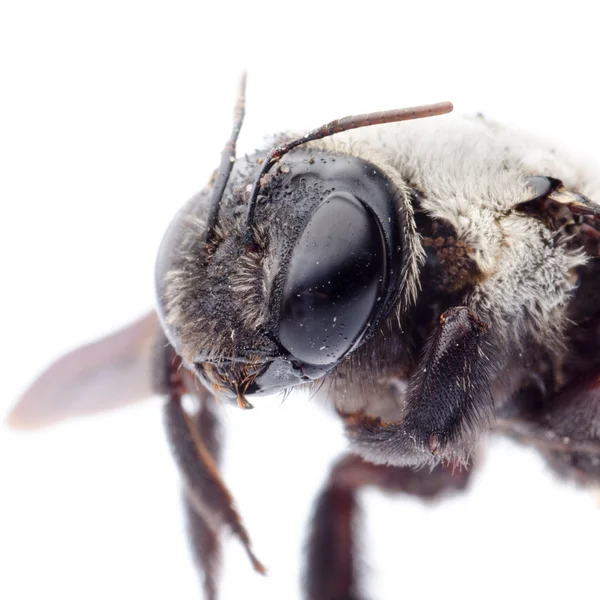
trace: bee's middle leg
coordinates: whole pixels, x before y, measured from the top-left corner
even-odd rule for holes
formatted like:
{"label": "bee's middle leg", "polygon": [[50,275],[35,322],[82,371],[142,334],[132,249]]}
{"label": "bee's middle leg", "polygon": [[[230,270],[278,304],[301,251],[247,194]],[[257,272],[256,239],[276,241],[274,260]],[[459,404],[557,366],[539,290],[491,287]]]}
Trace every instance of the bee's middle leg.
{"label": "bee's middle leg", "polygon": [[438,465],[431,471],[427,469],[415,470],[409,467],[396,467],[371,464],[354,455],[345,455],[333,468],[326,484],[316,501],[308,543],[307,567],[304,580],[306,600],[359,600],[360,596],[356,556],[357,551],[354,536],[356,521],[359,516],[357,494],[364,486],[375,486],[386,491],[407,493],[428,500],[434,499],[446,492],[465,489],[471,470],[457,468],[452,465],[446,466]]}

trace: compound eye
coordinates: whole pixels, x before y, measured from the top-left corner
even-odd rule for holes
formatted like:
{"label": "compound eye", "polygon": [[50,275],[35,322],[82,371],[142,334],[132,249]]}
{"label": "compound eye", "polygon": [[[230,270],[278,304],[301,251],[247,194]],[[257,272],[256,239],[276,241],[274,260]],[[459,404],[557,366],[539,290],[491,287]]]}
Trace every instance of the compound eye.
{"label": "compound eye", "polygon": [[349,193],[333,192],[312,214],[293,251],[284,288],[279,330],[280,342],[291,355],[298,360],[313,365],[334,364],[357,343],[368,329],[369,320],[383,300],[386,272],[386,248],[384,236],[374,215],[357,199]]}

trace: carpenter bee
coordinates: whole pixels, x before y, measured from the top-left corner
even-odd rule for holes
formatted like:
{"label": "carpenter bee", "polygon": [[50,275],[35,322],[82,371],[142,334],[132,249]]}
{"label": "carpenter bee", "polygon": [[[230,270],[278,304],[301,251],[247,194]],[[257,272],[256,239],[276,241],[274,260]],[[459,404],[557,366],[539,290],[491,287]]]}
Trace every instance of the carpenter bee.
{"label": "carpenter bee", "polygon": [[[236,106],[233,132],[223,151],[221,163],[207,187],[183,206],[169,227],[160,248],[156,268],[157,310],[129,327],[59,360],[31,386],[8,418],[15,427],[39,427],[71,416],[113,408],[153,393],[164,395],[167,433],[185,485],[193,547],[203,575],[206,598],[217,598],[216,560],[220,531],[226,527],[241,541],[255,570],[265,572],[218,468],[217,400],[250,409],[253,398],[305,386],[342,418],[351,451],[336,463],[316,502],[308,543],[305,594],[311,600],[357,598],[360,585],[353,534],[356,493],[367,484],[428,499],[466,488],[478,443],[491,430],[536,447],[556,472],[585,485],[600,481],[600,348],[596,341],[600,320],[600,286],[597,282],[600,232],[600,180],[546,144],[481,117],[438,117],[452,110],[450,103],[350,117],[334,121],[303,136],[279,135],[272,146],[236,160],[235,145],[243,121],[244,91]],[[198,411],[188,410],[182,402],[186,395],[198,399]]]}

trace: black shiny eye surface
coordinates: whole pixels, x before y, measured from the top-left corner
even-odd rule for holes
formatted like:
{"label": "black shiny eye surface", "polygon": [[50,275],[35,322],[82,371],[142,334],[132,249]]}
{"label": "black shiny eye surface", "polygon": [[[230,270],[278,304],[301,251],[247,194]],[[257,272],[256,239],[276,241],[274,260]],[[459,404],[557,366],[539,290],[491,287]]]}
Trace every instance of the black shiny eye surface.
{"label": "black shiny eye surface", "polygon": [[316,365],[333,364],[359,341],[366,331],[369,319],[382,299],[386,274],[386,248],[383,234],[374,215],[353,195],[343,192],[334,192],[314,211],[299,238],[293,251],[285,284],[280,316],[279,333],[280,342],[293,357],[305,363]]}

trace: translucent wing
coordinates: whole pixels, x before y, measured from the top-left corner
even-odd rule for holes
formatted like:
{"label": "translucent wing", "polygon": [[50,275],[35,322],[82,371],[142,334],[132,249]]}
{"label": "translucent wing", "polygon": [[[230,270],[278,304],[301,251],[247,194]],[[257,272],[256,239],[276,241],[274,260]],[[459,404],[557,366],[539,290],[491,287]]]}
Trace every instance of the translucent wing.
{"label": "translucent wing", "polygon": [[516,208],[541,220],[552,230],[564,234],[566,244],[574,248],[583,248],[587,254],[593,257],[600,257],[600,206],[579,193],[567,190],[560,181],[546,177],[536,176],[529,179],[533,188],[539,190],[539,195],[529,201],[519,204]]}
{"label": "translucent wing", "polygon": [[56,361],[27,389],[8,417],[8,425],[18,429],[33,429],[52,425],[63,420],[114,409],[149,397],[153,394],[152,357],[155,342],[160,327],[156,313],[152,312],[128,326],[106,337],[75,350]]}

